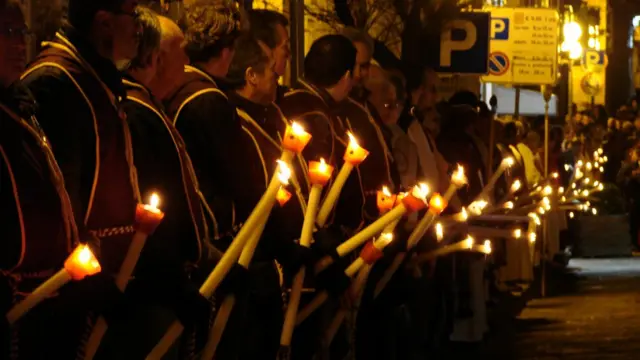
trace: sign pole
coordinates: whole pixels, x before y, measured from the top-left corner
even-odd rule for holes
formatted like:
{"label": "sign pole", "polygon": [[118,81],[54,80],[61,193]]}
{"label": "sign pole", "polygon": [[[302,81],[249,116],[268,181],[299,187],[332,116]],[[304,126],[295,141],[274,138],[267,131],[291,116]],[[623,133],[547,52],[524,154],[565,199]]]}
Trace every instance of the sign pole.
{"label": "sign pole", "polygon": [[[549,104],[552,93],[551,87],[544,85],[542,87],[542,91],[545,103],[544,126],[544,179],[548,178],[549,174],[549,157],[550,159],[549,138],[550,127],[549,120]],[[548,224],[548,217],[543,218],[543,232],[541,248],[542,259],[541,268],[541,296],[546,298],[546,266],[546,247],[548,239],[548,233],[549,229]]]}

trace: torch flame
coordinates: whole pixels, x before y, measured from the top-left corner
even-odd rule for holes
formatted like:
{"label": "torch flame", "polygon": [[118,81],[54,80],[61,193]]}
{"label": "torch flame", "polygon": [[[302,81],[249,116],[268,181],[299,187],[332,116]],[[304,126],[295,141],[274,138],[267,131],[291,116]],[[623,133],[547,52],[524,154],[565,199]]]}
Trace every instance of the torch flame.
{"label": "torch flame", "polygon": [[487,239],[487,240],[484,241],[484,247],[486,254],[490,254],[492,252],[491,241]]}
{"label": "torch flame", "polygon": [[277,160],[278,166],[279,164],[277,175],[280,182],[284,185],[288,185],[289,181],[290,178],[292,174],[291,170],[285,161]]}
{"label": "torch flame", "polygon": [[323,173],[326,173],[328,170],[328,168],[326,163],[324,159],[325,158],[320,158],[319,171]]}
{"label": "torch flame", "polygon": [[463,166],[462,166],[458,164],[457,166],[457,170],[453,173],[452,178],[452,182],[457,185],[460,186],[466,184],[467,180],[464,170]]}
{"label": "torch flame", "polygon": [[517,239],[519,239],[522,235],[522,230],[520,229],[515,229],[513,232],[513,236]]}
{"label": "torch flame", "polygon": [[470,249],[472,248],[475,240],[474,239],[471,235],[468,235],[466,239],[464,241],[464,247]]}
{"label": "torch flame", "polygon": [[512,184],[511,189],[512,192],[516,192],[517,191],[521,188],[522,184],[520,180],[519,179],[515,179]]}
{"label": "torch flame", "polygon": [[444,231],[443,227],[441,223],[436,223],[435,229],[436,235],[436,237],[438,242],[442,240],[444,236]]}
{"label": "torch flame", "polygon": [[302,135],[306,134],[306,132],[303,126],[296,122],[292,122],[291,127],[292,132],[296,135]]}
{"label": "torch flame", "polygon": [[349,145],[356,149],[360,147],[360,146],[356,138],[351,132],[347,132],[347,134],[350,140],[350,144]]}
{"label": "torch flame", "polygon": [[160,201],[159,195],[158,197],[157,193],[153,193],[150,198],[150,206],[156,209],[157,209]]}
{"label": "torch flame", "polygon": [[414,186],[414,188],[412,192],[412,195],[422,200],[426,201],[426,199],[430,191],[429,186],[425,183],[419,183],[418,185]]}
{"label": "torch flame", "polygon": [[389,232],[381,234],[382,235],[378,238],[378,242],[381,242],[382,245],[385,246],[389,244],[393,239],[394,238],[393,233]]}

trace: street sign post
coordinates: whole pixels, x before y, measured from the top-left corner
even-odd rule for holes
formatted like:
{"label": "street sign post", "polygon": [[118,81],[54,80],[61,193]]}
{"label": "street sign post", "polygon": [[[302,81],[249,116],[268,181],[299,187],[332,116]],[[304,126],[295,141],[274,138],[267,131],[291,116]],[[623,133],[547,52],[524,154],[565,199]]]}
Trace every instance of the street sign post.
{"label": "street sign post", "polygon": [[439,51],[439,60],[434,69],[439,73],[478,75],[484,75],[489,73],[488,57],[489,55],[489,36],[490,14],[486,12],[461,12],[457,19],[453,20],[445,25],[445,29],[442,33]]}
{"label": "street sign post", "polygon": [[489,70],[488,75],[483,77],[482,81],[502,84],[525,85],[546,85],[555,84],[557,77],[557,63],[559,17],[556,10],[539,8],[492,8],[491,12]]}

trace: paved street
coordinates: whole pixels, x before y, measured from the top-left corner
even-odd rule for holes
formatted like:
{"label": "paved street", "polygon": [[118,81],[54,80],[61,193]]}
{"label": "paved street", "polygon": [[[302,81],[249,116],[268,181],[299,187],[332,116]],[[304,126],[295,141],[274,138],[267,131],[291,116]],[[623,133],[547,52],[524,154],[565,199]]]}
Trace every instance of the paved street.
{"label": "paved street", "polygon": [[508,316],[494,324],[494,332],[480,349],[475,349],[475,358],[487,359],[542,360],[562,359],[573,360],[640,359],[640,259],[628,258],[614,259],[582,259],[572,260],[570,264],[571,274],[561,276],[561,280],[550,284],[549,297],[530,300],[517,318],[508,320]]}

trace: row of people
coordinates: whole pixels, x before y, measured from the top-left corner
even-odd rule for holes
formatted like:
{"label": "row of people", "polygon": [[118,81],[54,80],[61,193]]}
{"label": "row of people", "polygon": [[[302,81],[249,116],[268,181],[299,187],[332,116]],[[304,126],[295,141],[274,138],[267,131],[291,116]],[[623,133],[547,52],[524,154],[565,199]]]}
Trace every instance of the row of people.
{"label": "row of people", "polygon": [[[196,290],[224,252],[266,188],[281,152],[281,137],[292,119],[302,124],[314,137],[302,155],[294,161],[293,198],[285,206],[274,209],[249,269],[236,265],[218,290],[242,295],[218,351],[218,358],[273,358],[277,352],[283,315],[282,288],[301,266],[312,266],[319,257],[332,255],[341,240],[377,218],[376,192],[385,185],[399,192],[408,168],[394,141],[394,127],[383,124],[393,118],[417,148],[412,179],[431,177],[436,189],[446,189],[446,167],[430,134],[423,129],[409,105],[403,115],[386,113],[398,107],[398,96],[382,99],[367,92],[363,85],[369,79],[373,46],[363,34],[327,35],[315,41],[304,60],[304,77],[295,90],[277,85],[290,57],[286,17],[274,11],[253,10],[246,14],[250,29],[243,29],[238,9],[201,0],[187,5],[181,26],[138,5],[136,0],[70,0],[66,24],[25,69],[24,19],[16,2],[4,0],[0,3],[3,30],[0,57],[2,117],[1,204],[5,218],[2,224],[3,241],[0,310],[4,311],[57,270],[76,243],[88,243],[99,257],[103,272],[67,286],[12,327],[1,326],[11,344],[3,343],[21,358],[74,357],[97,314],[103,314],[111,325],[97,358],[142,359],[176,317],[189,329],[173,356],[186,356],[201,347],[208,329],[212,303]],[[305,162],[322,158],[339,168],[350,131],[371,154],[349,179],[329,224],[315,233],[312,250],[297,244],[309,189]],[[125,295],[112,283],[134,234],[134,207],[155,192],[161,196],[165,218],[146,245]],[[309,281],[308,287],[341,294],[350,283],[344,274],[345,261],[340,261]],[[312,325],[294,340],[294,354],[309,358],[320,345]],[[406,101],[410,104],[433,92],[418,82]]]}

